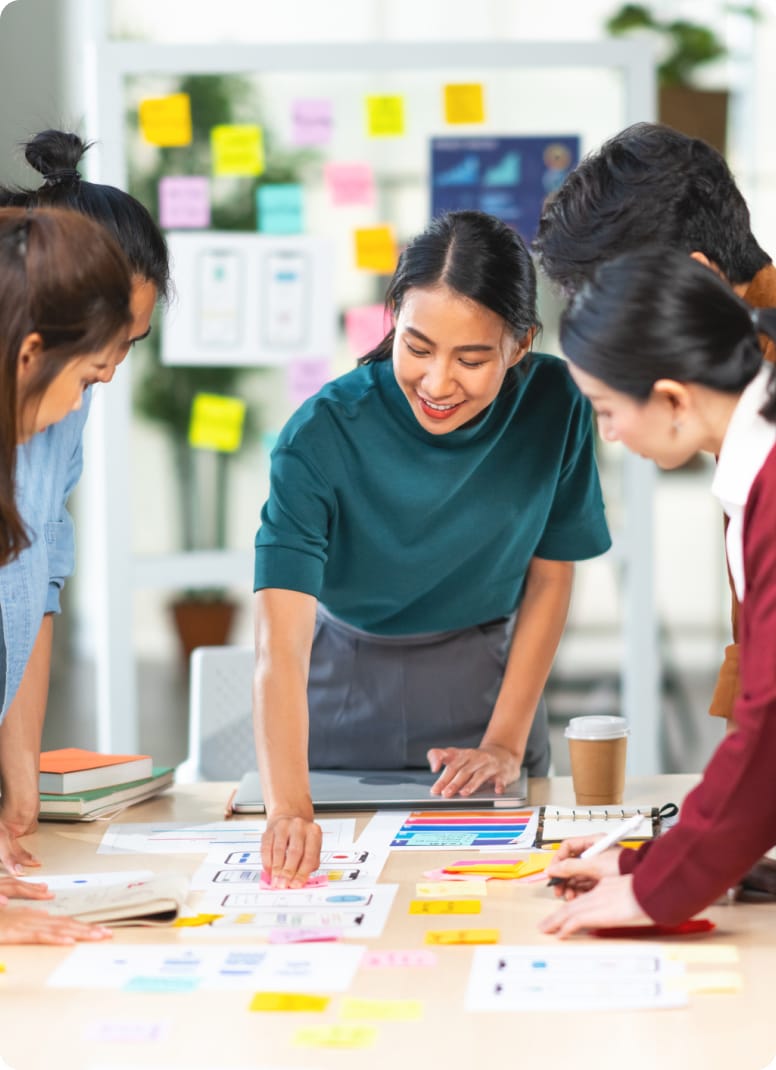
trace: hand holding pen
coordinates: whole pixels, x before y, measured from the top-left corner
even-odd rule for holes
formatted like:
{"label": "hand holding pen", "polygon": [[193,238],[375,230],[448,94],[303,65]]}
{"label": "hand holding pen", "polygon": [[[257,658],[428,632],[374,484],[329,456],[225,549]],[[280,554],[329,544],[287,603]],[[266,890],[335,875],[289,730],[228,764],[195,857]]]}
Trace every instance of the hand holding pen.
{"label": "hand holding pen", "polygon": [[643,819],[641,814],[636,814],[617,824],[609,833],[599,838],[583,837],[564,841],[559,848],[558,856],[547,869],[550,876],[549,886],[557,887],[557,894],[569,898],[591,888],[602,878],[619,874],[619,851],[606,852],[640,825]]}

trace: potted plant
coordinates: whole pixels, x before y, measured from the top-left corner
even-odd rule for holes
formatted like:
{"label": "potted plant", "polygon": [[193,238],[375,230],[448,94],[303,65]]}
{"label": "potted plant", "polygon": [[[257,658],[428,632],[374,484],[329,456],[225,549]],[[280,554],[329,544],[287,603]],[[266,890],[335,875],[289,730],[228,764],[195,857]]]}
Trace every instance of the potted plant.
{"label": "potted plant", "polygon": [[[726,146],[728,91],[723,89],[716,90],[702,89],[694,84],[694,77],[699,68],[730,55],[727,44],[712,27],[682,19],[662,19],[647,5],[626,3],[605,22],[606,29],[613,37],[640,31],[651,33],[662,43],[664,56],[657,68],[659,99],[658,113],[660,121],[692,136],[703,138],[724,153]],[[758,18],[758,12],[754,5],[729,5],[724,9],[751,18]]]}

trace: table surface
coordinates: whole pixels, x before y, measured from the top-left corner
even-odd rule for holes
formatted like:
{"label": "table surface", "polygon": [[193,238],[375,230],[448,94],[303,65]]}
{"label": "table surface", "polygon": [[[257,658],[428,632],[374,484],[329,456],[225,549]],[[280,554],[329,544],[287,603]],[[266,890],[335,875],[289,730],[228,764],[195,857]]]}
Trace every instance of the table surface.
{"label": "table surface", "polygon": [[[490,1065],[520,1067],[528,1059],[541,1059],[543,1068],[659,1070],[763,1070],[776,1055],[776,1028],[769,966],[776,962],[776,905],[718,905],[704,912],[718,927],[701,940],[738,946],[743,990],[736,994],[696,994],[685,1008],[656,1011],[576,1013],[465,1013],[464,998],[473,949],[465,947],[436,947],[437,964],[434,968],[359,970],[348,995],[377,998],[411,998],[423,1000],[423,1021],[379,1023],[376,1044],[366,1050],[315,1050],[293,1046],[293,1035],[302,1025],[338,1022],[336,994],[325,1013],[249,1013],[250,992],[206,992],[155,994],[46,988],[46,978],[70,951],[60,948],[7,946],[0,949],[6,971],[0,974],[0,1065],[19,1070],[137,1070],[221,1070],[317,1068],[414,1068],[431,1064],[453,1070]],[[29,845],[45,861],[39,875],[135,868],[193,873],[202,855],[99,855],[95,852],[107,825],[100,823],[43,824]],[[490,883],[475,926],[499,928],[503,945],[557,943],[537,931],[537,922],[551,909],[554,899],[544,884]],[[380,880],[400,885],[391,914],[380,939],[356,941],[374,949],[421,948],[430,919],[407,914],[421,872],[450,860],[451,852],[394,853],[390,854]],[[117,822],[184,821],[192,823],[221,820],[230,785],[205,783],[183,786],[119,815]],[[626,805],[650,805],[681,800],[697,780],[694,776],[633,777],[626,788]],[[161,1040],[121,1044],[96,1041],[90,1030],[105,1022],[161,1026]],[[191,943],[180,929],[116,929],[113,944]],[[573,804],[570,778],[531,781],[529,803]],[[371,816],[361,814],[356,824],[359,832]],[[258,937],[243,937],[246,943],[260,943]]]}

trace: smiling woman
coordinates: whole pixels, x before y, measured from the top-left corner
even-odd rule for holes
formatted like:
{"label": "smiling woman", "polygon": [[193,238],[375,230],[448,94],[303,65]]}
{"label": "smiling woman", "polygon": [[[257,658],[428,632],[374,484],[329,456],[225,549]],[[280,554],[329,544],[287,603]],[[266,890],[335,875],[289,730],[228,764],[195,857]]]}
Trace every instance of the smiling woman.
{"label": "smiling woman", "polygon": [[550,758],[543,689],[567,615],[574,561],[602,553],[609,545],[594,457],[589,407],[575,387],[560,359],[528,353],[537,327],[534,265],[520,237],[497,219],[477,212],[455,212],[437,219],[403,251],[385,301],[395,326],[358,368],[327,385],[301,407],[284,428],[272,456],[270,491],[256,539],[255,598],[258,659],[255,680],[257,747],[269,818],[262,859],[280,884],[300,885],[317,864],[320,840],[309,800],[308,768],[429,768],[439,773],[433,792],[466,797],[488,781],[500,792],[526,767],[533,776],[546,774]]}

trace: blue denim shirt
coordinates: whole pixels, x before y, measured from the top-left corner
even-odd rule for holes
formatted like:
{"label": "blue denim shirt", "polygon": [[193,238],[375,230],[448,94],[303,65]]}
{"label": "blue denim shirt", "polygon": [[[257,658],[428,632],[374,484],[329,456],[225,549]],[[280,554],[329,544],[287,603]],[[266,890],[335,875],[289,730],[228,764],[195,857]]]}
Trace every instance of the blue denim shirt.
{"label": "blue denim shirt", "polygon": [[45,614],[60,612],[59,595],[65,580],[74,569],[74,538],[72,519],[66,509],[66,502],[82,471],[82,435],[89,408],[91,390],[87,391],[81,408],[18,447],[16,455],[16,498],[31,544],[18,558],[0,569],[0,612],[2,616],[0,667],[1,722],[16,694]]}

